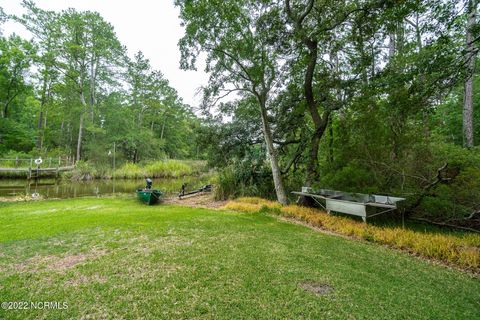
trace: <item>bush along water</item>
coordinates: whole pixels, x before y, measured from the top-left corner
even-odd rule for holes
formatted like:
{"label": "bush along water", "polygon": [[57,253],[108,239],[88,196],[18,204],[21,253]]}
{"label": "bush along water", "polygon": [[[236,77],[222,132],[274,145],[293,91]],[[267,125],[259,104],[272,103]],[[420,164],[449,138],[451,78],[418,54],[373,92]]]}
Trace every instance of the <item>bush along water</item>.
{"label": "bush along water", "polygon": [[143,166],[138,164],[127,163],[113,173],[116,178],[142,178],[146,176],[154,178],[175,178],[192,175],[197,175],[207,170],[205,162],[201,161],[185,160],[168,160],[164,161],[156,161]]}
{"label": "bush along water", "polygon": [[166,160],[164,161],[157,161],[142,165],[128,162],[121,166],[113,172],[108,165],[104,165],[98,164],[94,165],[87,161],[78,161],[75,170],[64,174],[64,178],[75,180],[110,179],[110,178],[127,179],[141,179],[145,177],[158,178],[177,178],[185,176],[198,175],[208,170],[204,161],[186,160]]}
{"label": "bush along water", "polygon": [[220,170],[215,183],[215,200],[225,200],[230,198],[234,198],[242,196],[259,196],[267,198],[275,198],[275,190],[271,170],[268,163],[265,160],[245,159],[244,160],[236,161]]}

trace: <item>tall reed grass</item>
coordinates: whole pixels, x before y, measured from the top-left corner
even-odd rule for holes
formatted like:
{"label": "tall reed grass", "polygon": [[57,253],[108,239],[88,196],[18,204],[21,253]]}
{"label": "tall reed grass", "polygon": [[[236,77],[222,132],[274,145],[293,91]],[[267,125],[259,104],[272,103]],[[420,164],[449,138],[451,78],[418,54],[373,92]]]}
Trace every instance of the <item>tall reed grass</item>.
{"label": "tall reed grass", "polygon": [[284,217],[293,218],[307,223],[313,226],[355,238],[386,245],[394,248],[401,249],[426,258],[436,259],[478,272],[480,272],[480,234],[467,233],[463,236],[416,231],[397,227],[385,227],[370,225],[344,217],[330,215],[321,210],[292,205],[282,207],[278,203],[258,198],[241,198],[228,202],[224,208],[250,213],[254,212],[267,211]]}
{"label": "tall reed grass", "polygon": [[167,160],[165,161],[158,161],[142,166],[131,163],[127,163],[115,171],[113,175],[117,178],[124,178],[131,179],[147,177],[158,178],[175,178],[197,174],[198,174],[206,170],[206,166],[204,162],[200,161],[195,161],[189,160],[185,161],[181,160]]}

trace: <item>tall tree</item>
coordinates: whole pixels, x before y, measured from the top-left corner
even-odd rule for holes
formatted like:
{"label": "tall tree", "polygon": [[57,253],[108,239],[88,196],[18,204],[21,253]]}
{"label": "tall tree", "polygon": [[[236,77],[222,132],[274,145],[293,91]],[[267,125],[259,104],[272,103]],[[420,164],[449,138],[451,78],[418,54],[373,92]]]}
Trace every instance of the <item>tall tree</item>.
{"label": "tall tree", "polygon": [[467,78],[465,79],[464,90],[463,119],[463,125],[464,147],[470,148],[474,146],[473,125],[473,81],[477,52],[474,42],[474,28],[477,22],[477,0],[468,0],[467,9],[466,42],[466,58]]}
{"label": "tall tree", "polygon": [[200,51],[207,51],[207,70],[211,73],[209,86],[205,91],[206,105],[210,106],[212,101],[216,102],[220,97],[236,92],[240,97],[254,98],[257,104],[259,119],[262,123],[263,135],[268,152],[277,198],[280,203],[286,204],[287,200],[278,160],[278,155],[273,140],[272,125],[269,119],[269,109],[273,107],[271,103],[271,96],[279,74],[279,58],[271,40],[269,28],[263,24],[270,16],[279,16],[279,10],[268,1],[261,2],[250,0],[239,1],[235,0],[218,2],[213,0],[189,1],[183,1],[177,0],[175,4],[181,8],[181,18],[186,26],[186,34],[180,41],[180,46],[182,53],[182,69],[195,68],[195,61]]}
{"label": "tall tree", "polygon": [[14,34],[8,38],[0,38],[0,96],[2,115],[3,118],[7,118],[9,113],[9,109],[17,96],[25,90],[27,85],[26,81],[26,77],[32,62],[35,48],[31,43],[22,39],[18,36]]}
{"label": "tall tree", "polygon": [[[85,120],[85,115],[90,112],[90,122],[93,122],[93,112],[95,100],[96,82],[100,67],[107,69],[109,67],[108,63],[116,61],[111,57],[116,53],[121,54],[123,49],[120,45],[113,30],[112,26],[103,20],[103,18],[96,13],[86,12],[78,12],[73,9],[66,10],[68,11],[63,11],[60,17],[61,31],[63,35],[59,54],[61,58],[58,64],[64,75],[76,88],[81,105],[77,139],[76,156],[77,160],[81,159],[82,141],[84,136]],[[88,94],[90,97],[87,104],[87,98]]]}
{"label": "tall tree", "polygon": [[39,71],[35,76],[38,88],[37,91],[39,96],[40,104],[37,125],[38,132],[36,145],[38,149],[42,150],[44,141],[44,134],[47,124],[47,113],[48,105],[51,100],[53,86],[58,80],[59,74],[55,67],[60,34],[60,26],[58,22],[58,15],[52,11],[46,11],[39,8],[31,1],[24,0],[22,4],[27,10],[27,14],[25,14],[21,17],[15,17],[15,19],[24,25],[34,36],[33,41],[38,49],[35,61]]}
{"label": "tall tree", "polygon": [[306,5],[298,3],[293,4],[291,0],[284,0],[284,8],[288,22],[293,28],[293,42],[302,59],[295,58],[293,71],[298,70],[298,65],[303,69],[304,75],[302,83],[304,99],[308,113],[313,124],[313,131],[310,137],[306,170],[305,186],[311,186],[318,178],[318,157],[320,142],[329,124],[333,112],[345,106],[344,99],[348,90],[353,91],[355,83],[351,80],[357,79],[355,72],[343,81],[338,72],[340,68],[339,56],[350,56],[352,51],[348,44],[342,43],[346,39],[356,39],[357,49],[360,53],[360,80],[367,84],[367,70],[372,64],[367,53],[366,43],[371,38],[371,31],[367,32],[365,27],[371,19],[372,12],[378,11],[384,4],[373,1],[323,1],[309,0]]}

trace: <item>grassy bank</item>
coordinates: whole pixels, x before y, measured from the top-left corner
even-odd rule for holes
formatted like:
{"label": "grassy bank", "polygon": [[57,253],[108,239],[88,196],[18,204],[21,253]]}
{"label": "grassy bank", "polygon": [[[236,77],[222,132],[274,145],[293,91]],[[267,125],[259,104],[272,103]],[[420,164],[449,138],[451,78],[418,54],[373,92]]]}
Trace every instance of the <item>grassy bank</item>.
{"label": "grassy bank", "polygon": [[313,226],[321,228],[344,235],[350,236],[368,241],[387,245],[429,258],[436,259],[465,268],[469,268],[476,272],[480,272],[480,235],[473,233],[444,234],[435,232],[412,230],[405,228],[382,226],[375,226],[354,220],[350,217],[345,217],[330,215],[321,210],[293,205],[282,207],[279,203],[257,198],[240,198],[234,201],[227,203],[226,208],[245,212],[258,212],[263,210],[286,217],[306,222]]}
{"label": "grassy bank", "polygon": [[117,178],[142,178],[146,176],[156,178],[177,178],[179,177],[198,174],[206,170],[206,163],[202,161],[186,160],[167,160],[165,161],[156,161],[145,165],[141,165],[130,163],[125,164],[114,172],[114,176]]}
{"label": "grassy bank", "polygon": [[479,299],[480,281],[464,273],[433,264],[384,247],[323,234],[301,226],[283,222],[263,214],[233,212],[170,206],[143,206],[133,199],[93,199],[84,199],[7,204],[0,204],[0,295],[3,301],[59,301],[68,303],[67,310],[0,310],[0,319],[45,319],[86,318],[229,319],[299,319],[474,319],[480,316]]}
{"label": "grassy bank", "polygon": [[64,174],[64,178],[75,180],[109,179],[114,177],[120,179],[135,179],[147,177],[156,178],[177,178],[185,176],[197,175],[207,171],[206,162],[198,160],[179,160],[169,159],[140,164],[136,164],[127,162],[114,171],[108,166],[95,165],[91,163],[82,161],[78,162],[75,170]]}

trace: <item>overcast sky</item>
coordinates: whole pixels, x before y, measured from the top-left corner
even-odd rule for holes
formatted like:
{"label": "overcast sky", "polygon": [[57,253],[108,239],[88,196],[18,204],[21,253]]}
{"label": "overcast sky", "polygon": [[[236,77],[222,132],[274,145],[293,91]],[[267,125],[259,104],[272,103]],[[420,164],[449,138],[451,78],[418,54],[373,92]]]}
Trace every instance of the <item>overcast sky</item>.
{"label": "overcast sky", "polygon": [[[179,10],[173,6],[173,0],[136,0],[132,1],[106,0],[35,0],[36,5],[43,9],[59,11],[71,7],[80,11],[87,10],[99,12],[104,19],[112,24],[121,43],[126,46],[130,57],[136,52],[141,50],[150,61],[153,68],[161,71],[170,82],[170,85],[176,89],[185,102],[197,108],[201,98],[200,95],[195,96],[198,87],[207,83],[209,77],[203,71],[203,66],[197,71],[183,71],[179,69],[180,53],[177,44],[183,33],[183,29],[180,25]],[[21,15],[24,11],[21,5],[21,0],[0,0],[0,5],[7,14]],[[7,35],[14,32],[24,37],[31,38],[23,27],[10,21],[2,26],[3,32]]]}

